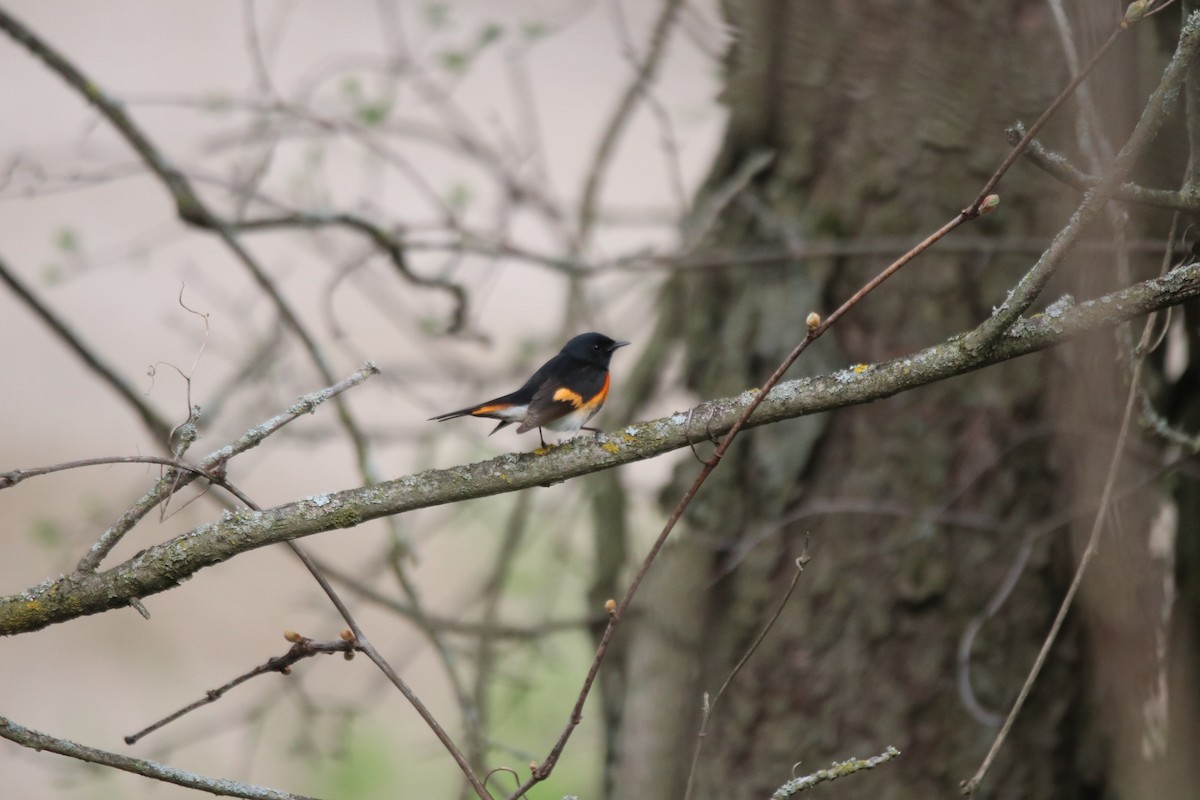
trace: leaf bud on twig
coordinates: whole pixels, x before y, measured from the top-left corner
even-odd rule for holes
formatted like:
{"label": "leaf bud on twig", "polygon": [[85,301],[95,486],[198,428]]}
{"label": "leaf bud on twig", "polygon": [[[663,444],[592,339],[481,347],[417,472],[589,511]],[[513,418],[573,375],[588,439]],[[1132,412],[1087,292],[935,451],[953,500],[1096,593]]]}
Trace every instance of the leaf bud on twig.
{"label": "leaf bud on twig", "polygon": [[1135,0],[1135,2],[1130,3],[1125,12],[1121,24],[1121,28],[1127,28],[1131,25],[1135,24],[1143,18],[1149,4],[1148,0]]}

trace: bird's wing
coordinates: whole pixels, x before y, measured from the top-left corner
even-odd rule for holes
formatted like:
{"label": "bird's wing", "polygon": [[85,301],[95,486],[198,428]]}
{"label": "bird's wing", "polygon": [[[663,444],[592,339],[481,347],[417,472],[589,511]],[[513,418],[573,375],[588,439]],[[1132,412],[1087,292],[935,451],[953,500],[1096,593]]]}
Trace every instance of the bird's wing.
{"label": "bird's wing", "polygon": [[526,416],[518,429],[519,433],[538,427],[547,426],[572,413],[581,413],[584,418],[580,420],[581,425],[599,410],[607,395],[609,378],[606,370],[594,371],[589,369],[575,372],[567,377],[570,387],[558,380],[547,380],[537,389],[528,405]]}

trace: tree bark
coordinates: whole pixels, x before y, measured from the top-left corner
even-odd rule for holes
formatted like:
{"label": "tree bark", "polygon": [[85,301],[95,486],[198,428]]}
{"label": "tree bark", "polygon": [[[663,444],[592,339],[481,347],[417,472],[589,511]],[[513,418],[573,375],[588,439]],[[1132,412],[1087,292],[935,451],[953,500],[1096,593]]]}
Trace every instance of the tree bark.
{"label": "tree bark", "polygon": [[[1089,376],[1058,359],[1035,357],[824,418],[808,418],[746,434],[708,482],[638,603],[644,614],[631,623],[624,721],[614,767],[614,797],[683,797],[704,692],[715,692],[778,603],[809,534],[811,560],[784,615],[714,709],[692,797],[765,798],[795,774],[896,746],[904,757],[838,785],[839,797],[951,798],[978,767],[997,732],[986,716],[1004,715],[1026,677],[1069,581],[1081,527],[1031,536],[1049,517],[1094,497],[1113,442],[1101,437],[1077,465],[1079,432],[1063,433],[1081,393],[1105,391],[1104,430],[1116,431],[1111,407],[1124,397],[1108,334],[1107,371]],[[968,204],[1006,152],[1004,127],[1035,118],[1069,78],[1048,4],[969,0],[935,3],[727,0],[724,13],[734,29],[725,96],[730,115],[726,137],[698,207],[764,150],[773,157],[713,228],[708,245],[775,245],[815,238],[918,240]],[[677,318],[688,386],[702,396],[726,394],[759,383],[804,334],[805,315],[834,308],[887,262],[848,256],[678,275],[662,295]],[[984,796],[1029,799],[1101,795],[1133,785],[1119,776],[1146,767],[1134,757],[1121,768],[1106,758],[1131,755],[1098,724],[1120,664],[1096,648],[1094,603],[1087,603],[1090,640],[1070,620],[985,785]],[[1025,258],[997,253],[942,255],[935,248],[857,308],[795,369],[810,374],[909,352],[979,323],[1029,265]],[[1000,211],[978,222],[971,233],[1051,237],[1078,198],[1020,164],[1002,182]],[[1031,554],[1010,597],[974,640],[969,679],[982,710],[971,713],[958,689],[960,641],[1027,548]],[[1150,502],[1122,509],[1122,526],[1143,537]],[[696,469],[686,463],[663,498],[671,506]],[[1136,50],[1132,41],[1112,56],[1116,75]],[[1069,117],[1047,135],[1074,139]],[[1045,299],[1048,304],[1070,284],[1060,280]],[[1116,21],[1094,9],[1105,33]],[[1104,572],[1090,592],[1104,594]]]}

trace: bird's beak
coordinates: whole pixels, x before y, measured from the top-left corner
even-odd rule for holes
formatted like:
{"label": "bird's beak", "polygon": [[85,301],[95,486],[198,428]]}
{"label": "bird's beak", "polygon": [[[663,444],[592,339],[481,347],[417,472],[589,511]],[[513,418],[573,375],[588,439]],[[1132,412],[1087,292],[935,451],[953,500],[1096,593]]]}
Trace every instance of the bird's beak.
{"label": "bird's beak", "polygon": [[630,344],[630,342],[626,341],[616,341],[610,349],[610,352],[615,351],[615,350]]}

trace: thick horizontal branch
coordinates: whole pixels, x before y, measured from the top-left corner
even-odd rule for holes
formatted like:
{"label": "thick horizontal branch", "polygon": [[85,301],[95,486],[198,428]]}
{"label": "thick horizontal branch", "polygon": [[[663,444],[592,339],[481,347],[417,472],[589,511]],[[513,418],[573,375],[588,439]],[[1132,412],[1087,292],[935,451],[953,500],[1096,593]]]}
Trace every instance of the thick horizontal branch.
{"label": "thick horizontal branch", "polygon": [[[412,510],[557,483],[586,474],[648,459],[727,432],[756,394],[750,391],[700,404],[689,412],[629,426],[598,438],[580,437],[546,451],[507,454],[480,463],[427,471],[370,486],[314,496],[260,512],[226,513],[222,518],[150,548],[106,572],[69,575],[0,600],[0,635],[12,635],[129,604],[134,600],[175,587],[198,571],[248,550]],[[971,351],[962,345],[963,335],[910,356],[872,365],[859,365],[824,376],[779,383],[747,424],[752,427],[881,399],[1006,360],[1053,347],[1080,333],[1114,326],[1200,295],[1200,263],[1193,263],[1111,295],[1077,305],[1067,296],[1031,318],[1021,319],[988,348]]]}

